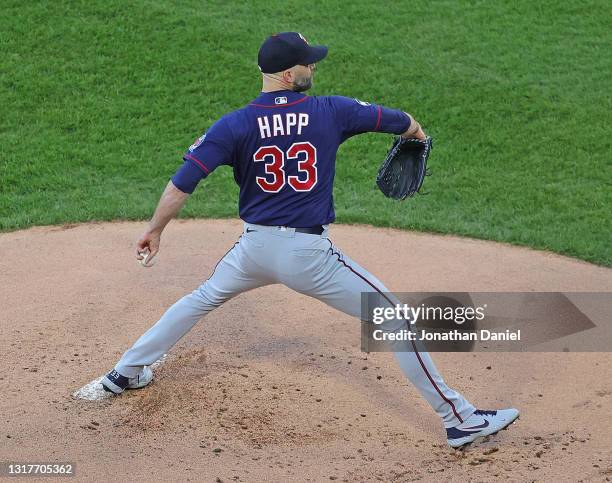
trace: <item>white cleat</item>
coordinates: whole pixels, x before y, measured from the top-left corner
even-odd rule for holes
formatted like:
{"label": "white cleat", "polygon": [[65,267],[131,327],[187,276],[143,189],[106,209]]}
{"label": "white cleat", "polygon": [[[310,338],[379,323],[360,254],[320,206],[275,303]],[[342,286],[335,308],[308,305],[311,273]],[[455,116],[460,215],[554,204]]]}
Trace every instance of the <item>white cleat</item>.
{"label": "white cleat", "polygon": [[479,438],[494,434],[501,430],[506,428],[516,420],[519,416],[519,411],[513,408],[500,410],[477,410],[466,420],[461,424],[452,428],[447,428],[447,437],[448,443],[452,448],[457,448],[470,443]]}

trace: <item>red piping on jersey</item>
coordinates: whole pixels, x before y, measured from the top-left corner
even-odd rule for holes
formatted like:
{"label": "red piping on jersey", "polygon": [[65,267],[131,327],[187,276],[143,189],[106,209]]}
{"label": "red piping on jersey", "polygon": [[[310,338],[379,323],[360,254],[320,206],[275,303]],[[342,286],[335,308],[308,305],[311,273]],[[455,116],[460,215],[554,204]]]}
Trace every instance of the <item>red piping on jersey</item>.
{"label": "red piping on jersey", "polygon": [[378,112],[377,121],[374,131],[377,131],[380,125],[381,117],[381,107],[379,104],[378,108]]}
{"label": "red piping on jersey", "polygon": [[[426,367],[419,354],[414,340],[412,340],[412,345],[419,362],[427,377],[442,399],[449,404],[456,418],[462,423],[464,422],[458,413],[452,401],[445,397],[444,395],[436,384]],[[350,266],[343,260],[340,258],[340,254],[334,251],[332,242],[328,239],[326,240],[331,244],[330,251],[338,257],[338,261],[362,279],[388,301],[392,305],[394,305],[392,301],[376,286],[364,276],[359,273]]]}
{"label": "red piping on jersey", "polygon": [[186,154],[185,157],[197,163],[206,173],[207,174],[211,173],[210,172],[209,170],[203,163],[193,156],[189,154]]}
{"label": "red piping on jersey", "polygon": [[270,108],[277,108],[286,107],[300,103],[308,99],[310,97],[306,96],[302,98],[292,102],[286,104],[272,105],[267,105],[251,103],[250,105],[252,106]]}

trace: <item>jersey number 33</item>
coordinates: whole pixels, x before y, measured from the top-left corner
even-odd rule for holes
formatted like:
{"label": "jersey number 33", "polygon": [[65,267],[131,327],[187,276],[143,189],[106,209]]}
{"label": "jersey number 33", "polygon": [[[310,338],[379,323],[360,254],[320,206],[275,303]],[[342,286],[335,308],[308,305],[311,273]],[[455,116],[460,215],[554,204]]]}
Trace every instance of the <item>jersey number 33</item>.
{"label": "jersey number 33", "polygon": [[[317,156],[316,149],[310,142],[297,142],[292,144],[285,153],[277,146],[273,145],[260,147],[255,153],[253,157],[255,162],[265,162],[265,176],[257,176],[256,180],[261,189],[266,192],[273,193],[277,193],[288,183],[294,190],[300,192],[309,191],[317,184]],[[285,160],[293,161],[297,160],[297,165],[298,175],[293,175],[287,176],[285,169]]]}

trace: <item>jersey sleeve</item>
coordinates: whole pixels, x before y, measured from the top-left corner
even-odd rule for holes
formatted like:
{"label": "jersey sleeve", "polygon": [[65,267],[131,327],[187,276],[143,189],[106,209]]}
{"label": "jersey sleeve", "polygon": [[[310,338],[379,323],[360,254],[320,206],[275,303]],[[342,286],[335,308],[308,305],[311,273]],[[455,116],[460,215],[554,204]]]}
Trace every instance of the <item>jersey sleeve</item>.
{"label": "jersey sleeve", "polygon": [[215,123],[200,137],[191,145],[183,157],[184,163],[177,171],[172,178],[172,182],[177,188],[186,193],[192,193],[200,181],[221,165],[232,165],[234,156],[234,141],[231,129],[225,117]]}
{"label": "jersey sleeve", "polygon": [[341,134],[341,139],[343,141],[357,134],[368,132],[382,132],[396,134],[401,134],[409,128],[410,124],[410,119],[403,111],[388,108],[380,105],[373,104],[356,99],[340,96],[330,96],[330,101],[336,114],[336,118]]}

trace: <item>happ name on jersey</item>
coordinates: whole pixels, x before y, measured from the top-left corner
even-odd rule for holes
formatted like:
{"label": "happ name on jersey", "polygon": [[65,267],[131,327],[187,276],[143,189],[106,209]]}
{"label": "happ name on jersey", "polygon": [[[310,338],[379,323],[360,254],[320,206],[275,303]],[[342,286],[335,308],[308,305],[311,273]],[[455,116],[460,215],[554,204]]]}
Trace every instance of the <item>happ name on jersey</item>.
{"label": "happ name on jersey", "polygon": [[283,135],[292,135],[292,127],[297,129],[297,134],[302,135],[302,129],[308,125],[309,119],[309,115],[306,113],[287,113],[285,114],[273,114],[271,123],[268,116],[261,116],[257,118],[261,139]]}

